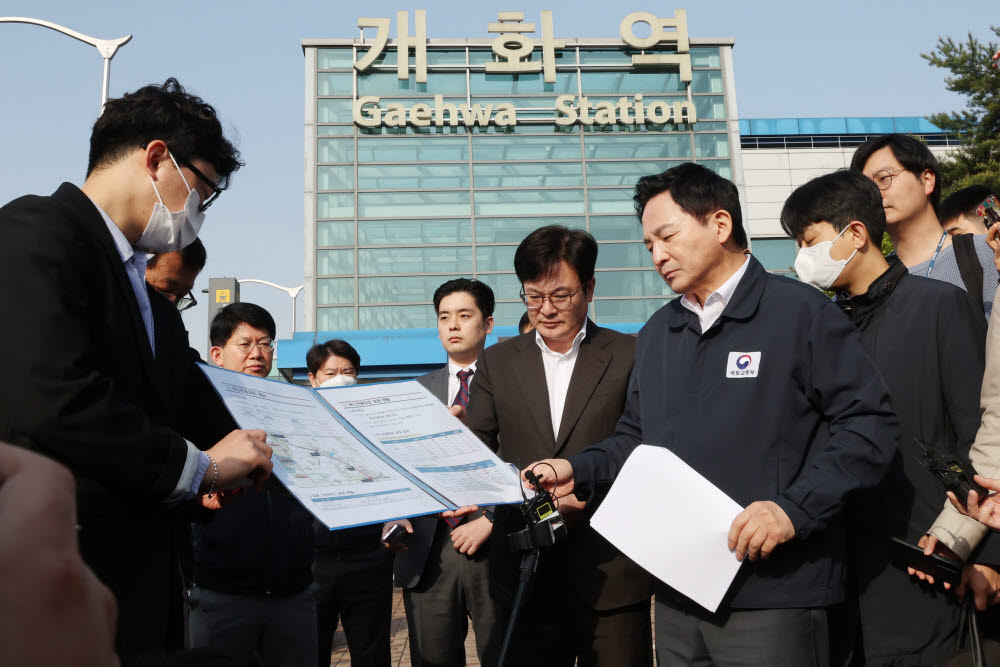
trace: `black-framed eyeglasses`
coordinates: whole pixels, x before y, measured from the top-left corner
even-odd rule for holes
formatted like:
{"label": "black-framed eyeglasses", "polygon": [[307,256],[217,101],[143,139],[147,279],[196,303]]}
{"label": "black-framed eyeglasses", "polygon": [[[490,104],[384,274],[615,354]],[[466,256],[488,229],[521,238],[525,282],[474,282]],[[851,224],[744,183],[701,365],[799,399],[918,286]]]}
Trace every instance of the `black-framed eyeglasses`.
{"label": "black-framed eyeglasses", "polygon": [[197,301],[192,292],[189,291],[187,295],[183,297],[179,297],[169,292],[157,290],[160,294],[166,298],[170,303],[174,304],[178,311],[184,311],[197,305]]}
{"label": "black-framed eyeglasses", "polygon": [[[223,191],[218,185],[207,177],[188,160],[171,153],[177,163],[186,167],[199,179],[213,191],[203,202],[198,205],[198,211],[203,212],[210,207]],[[144,142],[141,147],[144,149],[148,148],[149,142]]]}
{"label": "black-framed eyeglasses", "polygon": [[556,310],[563,310],[571,304],[572,298],[584,288],[583,283],[579,288],[571,293],[567,293],[561,292],[550,295],[532,294],[526,294],[523,289],[523,285],[519,296],[526,307],[530,310],[539,310],[547,299]]}
{"label": "black-framed eyeglasses", "polygon": [[895,176],[905,172],[907,169],[893,170],[887,170],[881,170],[872,175],[872,180],[882,192],[890,187]]}
{"label": "black-framed eyeglasses", "polygon": [[209,179],[189,161],[182,158],[177,158],[178,162],[189,169],[193,173],[206,185],[213,191],[204,201],[199,204],[198,210],[203,212],[210,207],[223,191],[218,185]]}

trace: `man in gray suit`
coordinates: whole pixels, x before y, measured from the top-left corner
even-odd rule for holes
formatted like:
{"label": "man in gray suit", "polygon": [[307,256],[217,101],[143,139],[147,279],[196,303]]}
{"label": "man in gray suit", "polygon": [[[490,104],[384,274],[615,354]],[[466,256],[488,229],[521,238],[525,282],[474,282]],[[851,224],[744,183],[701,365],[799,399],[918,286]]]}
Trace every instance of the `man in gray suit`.
{"label": "man in gray suit", "polygon": [[[395,584],[402,588],[409,633],[411,661],[414,666],[461,667],[466,664],[464,644],[470,616],[474,627],[478,656],[483,667],[493,667],[497,661],[504,630],[501,615],[490,593],[486,543],[493,530],[492,511],[483,510],[463,518],[445,520],[435,515],[415,518],[412,522],[404,519],[386,524],[383,534],[396,522],[410,533],[403,545],[390,547],[397,552],[394,569]],[[439,337],[448,355],[447,366],[420,377],[418,381],[445,404],[466,407],[477,360],[493,327],[494,296],[490,287],[479,281],[462,278],[444,282],[435,292],[433,301],[437,316]]]}

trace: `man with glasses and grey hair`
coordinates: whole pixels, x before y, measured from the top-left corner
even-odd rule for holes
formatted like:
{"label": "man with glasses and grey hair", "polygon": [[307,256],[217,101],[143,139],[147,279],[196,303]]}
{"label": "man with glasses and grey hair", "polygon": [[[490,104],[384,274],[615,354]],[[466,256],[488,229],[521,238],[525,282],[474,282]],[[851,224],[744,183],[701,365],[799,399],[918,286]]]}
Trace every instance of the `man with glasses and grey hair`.
{"label": "man with glasses and grey hair", "polygon": [[[315,667],[317,647],[315,603],[308,589],[312,582],[313,539],[311,515],[281,486],[273,482],[260,492],[249,491],[230,502],[207,523],[194,525],[194,585],[189,595],[191,647],[196,648],[211,647],[244,664],[252,664],[255,654],[264,667]],[[209,355],[214,364],[231,371],[267,378],[274,359],[276,328],[273,318],[265,309],[252,303],[236,302],[220,310],[213,319],[209,333],[212,346]]]}
{"label": "man with glasses and grey hair", "polygon": [[[588,318],[588,307],[594,296],[597,243],[587,231],[549,225],[532,232],[520,244],[514,256],[514,268],[522,287],[521,296],[535,330],[486,348],[479,356],[471,386],[466,417],[469,428],[506,461],[522,466],[537,459],[572,454],[611,434],[622,412],[633,363],[634,338],[599,326]],[[559,502],[569,530],[568,537],[543,553],[533,588],[521,609],[507,664],[584,665],[646,666],[652,664],[650,616],[651,577],[596,533],[570,497]],[[504,536],[519,527],[520,513],[512,506],[496,507],[494,539],[489,540],[492,579],[499,603],[511,606],[520,555],[510,551]]]}
{"label": "man with glasses and grey hair", "polygon": [[206,250],[201,240],[196,238],[193,242],[178,251],[153,254],[146,261],[145,279],[148,284],[171,303],[175,305],[178,311],[185,311],[197,305],[197,301],[192,292],[197,277],[204,267],[207,259]]}

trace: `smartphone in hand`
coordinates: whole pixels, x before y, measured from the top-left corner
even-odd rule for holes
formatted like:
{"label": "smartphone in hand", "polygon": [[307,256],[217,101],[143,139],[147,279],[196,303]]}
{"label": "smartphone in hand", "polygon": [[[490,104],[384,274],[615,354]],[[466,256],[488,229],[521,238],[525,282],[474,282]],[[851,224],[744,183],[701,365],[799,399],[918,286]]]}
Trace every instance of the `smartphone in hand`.
{"label": "smartphone in hand", "polygon": [[[1000,221],[1000,202],[995,195],[989,195],[977,208],[977,213],[983,221],[986,227],[989,228]],[[1000,230],[998,230],[997,236],[1000,237]]]}

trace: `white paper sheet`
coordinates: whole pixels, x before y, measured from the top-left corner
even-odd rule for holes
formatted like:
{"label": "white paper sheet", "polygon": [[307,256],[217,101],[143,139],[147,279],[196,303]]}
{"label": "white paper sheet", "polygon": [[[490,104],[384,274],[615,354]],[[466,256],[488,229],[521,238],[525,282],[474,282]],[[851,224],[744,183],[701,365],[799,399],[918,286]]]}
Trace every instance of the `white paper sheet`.
{"label": "white paper sheet", "polygon": [[621,551],[654,576],[712,612],[716,611],[741,566],[734,553],[728,549],[727,539],[732,520],[744,509],[665,447],[640,445],[629,457],[608,494],[592,519],[591,525]]}
{"label": "white paper sheet", "polygon": [[405,468],[407,472],[439,493],[457,506],[514,503],[521,502],[519,475],[493,453],[470,431],[432,394],[416,381],[408,381],[316,390],[317,394],[326,401],[376,447]]}

